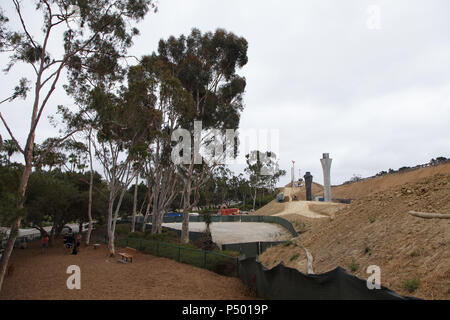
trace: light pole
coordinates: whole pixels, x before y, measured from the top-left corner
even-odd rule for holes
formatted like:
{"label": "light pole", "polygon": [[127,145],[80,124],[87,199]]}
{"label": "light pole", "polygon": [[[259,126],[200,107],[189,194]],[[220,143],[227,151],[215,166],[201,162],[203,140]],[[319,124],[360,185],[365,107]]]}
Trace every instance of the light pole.
{"label": "light pole", "polygon": [[291,187],[294,188],[295,173],[294,168],[295,162],[296,161],[292,160],[291,176]]}
{"label": "light pole", "polygon": [[324,184],[324,201],[329,202],[331,201],[331,194],[330,175],[330,171],[332,160],[333,159],[329,158],[329,153],[323,153],[323,157],[324,158],[320,159],[323,170]]}

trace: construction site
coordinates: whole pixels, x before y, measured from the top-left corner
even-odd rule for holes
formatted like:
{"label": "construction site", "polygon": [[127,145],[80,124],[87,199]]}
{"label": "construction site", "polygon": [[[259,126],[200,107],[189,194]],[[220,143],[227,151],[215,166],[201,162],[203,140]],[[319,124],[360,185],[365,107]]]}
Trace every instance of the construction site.
{"label": "construction site", "polygon": [[[427,299],[450,299],[450,219],[450,162],[442,165],[423,168],[401,173],[396,173],[343,185],[331,187],[332,198],[351,199],[350,205],[337,202],[307,201],[305,185],[293,188],[291,182],[280,190],[284,194],[286,201],[280,202],[276,199],[254,213],[256,215],[280,216],[290,221],[300,235],[285,245],[270,248],[258,257],[262,263],[270,269],[281,262],[304,273],[320,274],[340,266],[351,271],[361,278],[368,278],[367,267],[374,264],[380,267],[382,284],[401,294]],[[313,181],[312,194],[317,198],[323,197],[324,187]],[[434,218],[414,216],[409,211],[441,214],[445,217]],[[415,290],[409,289],[410,282],[420,283]]]}

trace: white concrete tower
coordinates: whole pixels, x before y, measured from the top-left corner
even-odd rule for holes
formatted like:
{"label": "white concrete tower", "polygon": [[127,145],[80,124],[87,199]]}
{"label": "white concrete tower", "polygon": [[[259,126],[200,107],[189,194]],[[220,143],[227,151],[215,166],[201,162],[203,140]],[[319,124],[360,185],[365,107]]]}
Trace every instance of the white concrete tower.
{"label": "white concrete tower", "polygon": [[330,171],[332,160],[333,159],[329,158],[329,153],[323,153],[323,157],[324,158],[320,159],[323,170],[324,184],[324,201],[329,202],[331,201],[331,192],[330,175]]}

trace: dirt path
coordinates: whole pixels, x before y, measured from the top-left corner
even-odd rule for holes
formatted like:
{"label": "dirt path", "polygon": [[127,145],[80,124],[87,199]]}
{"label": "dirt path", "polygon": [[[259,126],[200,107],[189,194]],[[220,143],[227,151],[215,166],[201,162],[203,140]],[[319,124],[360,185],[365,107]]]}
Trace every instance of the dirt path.
{"label": "dirt path", "polygon": [[305,201],[293,201],[286,203],[286,205],[283,211],[273,215],[276,216],[282,216],[292,214],[296,214],[315,219],[320,218],[328,218],[328,216],[326,215],[320,214],[313,211],[309,209],[309,205],[307,205],[311,202]]}
{"label": "dirt path", "polygon": [[[65,254],[62,247],[50,248],[47,254],[40,254],[39,243],[34,243],[27,249],[15,249],[11,261],[12,271],[5,281],[4,287],[0,295],[0,299],[202,299],[255,299],[249,295],[248,289],[238,278],[221,276],[210,271],[164,258],[141,254],[135,255],[133,263],[125,264],[118,263],[116,258],[109,258],[105,247],[95,250],[91,247],[83,248],[78,255]],[[78,265],[81,269],[81,290],[69,290],[66,286],[66,281],[69,276],[66,272],[68,265]]]}

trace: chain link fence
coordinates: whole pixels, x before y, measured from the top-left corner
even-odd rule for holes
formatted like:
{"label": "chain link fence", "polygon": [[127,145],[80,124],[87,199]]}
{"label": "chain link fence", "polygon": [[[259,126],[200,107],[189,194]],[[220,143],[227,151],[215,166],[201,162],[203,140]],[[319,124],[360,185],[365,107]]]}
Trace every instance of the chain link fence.
{"label": "chain link fence", "polygon": [[186,247],[160,241],[132,238],[126,238],[124,239],[119,239],[117,242],[118,247],[131,247],[143,253],[171,259],[183,263],[189,264],[201,268],[207,269],[226,276],[239,276],[239,257],[225,254],[218,252]]}

